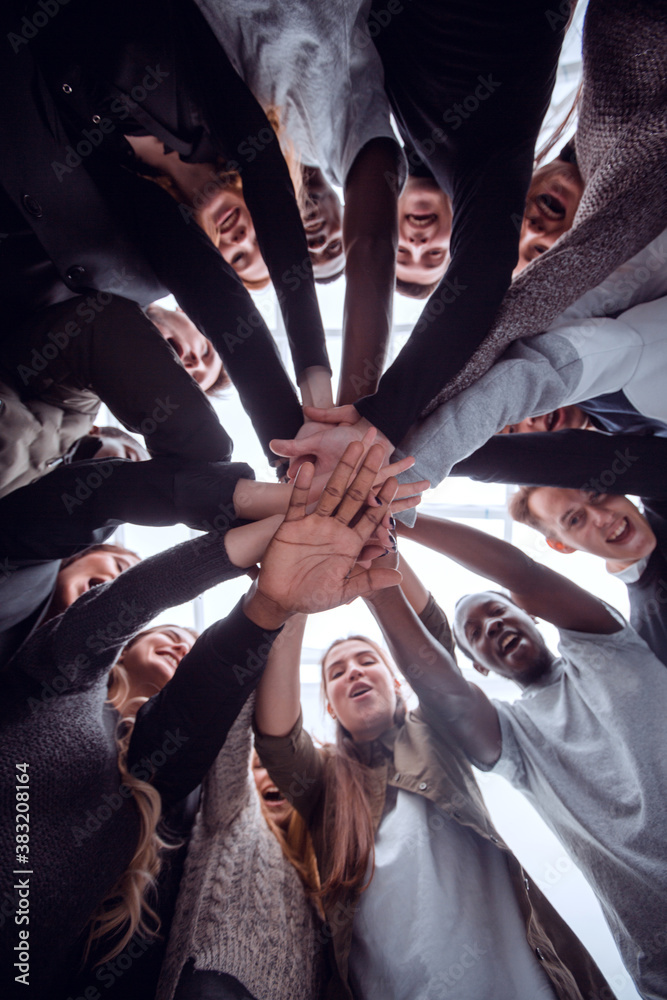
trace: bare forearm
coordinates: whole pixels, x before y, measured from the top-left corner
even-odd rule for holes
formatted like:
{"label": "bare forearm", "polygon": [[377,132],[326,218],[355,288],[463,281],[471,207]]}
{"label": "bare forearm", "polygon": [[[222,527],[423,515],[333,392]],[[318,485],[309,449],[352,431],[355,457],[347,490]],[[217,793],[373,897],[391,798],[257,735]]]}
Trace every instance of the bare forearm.
{"label": "bare forearm", "polygon": [[520,593],[530,591],[532,583],[537,583],[543,568],[514,546],[480,530],[448,520],[419,514],[412,530],[400,525],[398,530],[400,534],[443,554],[476,573],[490,579],[514,592]]}
{"label": "bare forearm", "polygon": [[277,514],[284,515],[287,510],[291,493],[291,486],[283,483],[270,483],[245,479],[239,479],[234,490],[233,501],[236,516],[245,520],[257,521]]}
{"label": "bare forearm", "polygon": [[228,530],[225,538],[225,546],[230,562],[236,566],[244,568],[255,565],[263,556],[269,543],[283,519],[283,515],[279,514]]}
{"label": "bare forearm", "polygon": [[328,369],[321,366],[311,366],[300,373],[297,381],[301,394],[303,406],[327,407],[333,405],[333,399],[331,381],[331,374]]}
{"label": "bare forearm", "polygon": [[469,695],[469,685],[462,677],[457,665],[451,656],[426,630],[411,607],[400,586],[386,591],[367,603],[372,613],[382,630],[395,662],[421,700],[428,704],[435,700],[443,710],[448,703],[453,713],[461,711],[461,699],[465,700]]}
{"label": "bare forearm", "polygon": [[481,690],[464,679],[452,657],[426,630],[416,616],[399,588],[392,588],[376,598],[368,605],[382,630],[395,661],[419,698],[420,706],[430,724],[444,732],[449,739],[456,740],[474,760],[491,763],[497,759],[500,742],[499,721],[494,707]]}
{"label": "bare forearm", "polygon": [[389,334],[391,329],[396,250],[391,233],[384,240],[356,240],[350,246],[346,245],[346,288],[343,325],[343,350],[337,404],[353,403],[361,397],[374,393],[384,370]]}

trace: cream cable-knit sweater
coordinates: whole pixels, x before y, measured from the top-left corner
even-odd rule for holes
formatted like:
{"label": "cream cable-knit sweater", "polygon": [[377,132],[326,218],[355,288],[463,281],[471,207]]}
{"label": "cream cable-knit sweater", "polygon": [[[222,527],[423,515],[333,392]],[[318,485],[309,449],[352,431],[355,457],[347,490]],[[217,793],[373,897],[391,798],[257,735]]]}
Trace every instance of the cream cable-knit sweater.
{"label": "cream cable-knit sweater", "polygon": [[583,35],[583,91],[575,140],[578,165],[586,186],[572,228],[514,280],[504,299],[492,330],[460,373],[448,383],[427,408],[424,415],[480,379],[511,341],[543,332],[557,315],[650,243],[667,225],[667,3],[663,0],[589,0]]}
{"label": "cream cable-knit sweater", "polygon": [[322,973],[321,962],[326,939],[321,932],[321,922],[306,897],[302,882],[264,820],[249,764],[254,697],[248,700],[203,784],[202,804],[192,835],[156,1000],[171,1000],[186,960],[194,957],[195,969],[225,972],[237,978],[258,1000],[313,1000],[319,995]]}

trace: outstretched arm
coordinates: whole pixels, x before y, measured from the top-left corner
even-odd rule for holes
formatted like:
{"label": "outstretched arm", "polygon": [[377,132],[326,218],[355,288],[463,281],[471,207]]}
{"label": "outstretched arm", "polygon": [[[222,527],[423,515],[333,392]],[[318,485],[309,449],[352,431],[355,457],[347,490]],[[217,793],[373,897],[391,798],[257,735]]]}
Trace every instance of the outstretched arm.
{"label": "outstretched arm", "polygon": [[534,561],[514,546],[479,530],[455,522],[423,515],[418,516],[413,530],[400,526],[400,533],[445,555],[472,571],[493,581],[509,590],[514,601],[527,612],[550,622],[559,628],[609,635],[619,630],[621,625],[599,600],[563,576]]}
{"label": "outstretched arm", "polygon": [[449,738],[457,742],[470,757],[489,766],[497,760],[501,745],[500,727],[496,711],[486,695],[476,686],[465,680],[451,655],[423,626],[400,586],[392,588],[368,598],[367,603],[381,628],[395,661],[417,695],[422,709],[428,720]]}
{"label": "outstretched arm", "polygon": [[346,260],[346,285],[343,326],[343,352],[338,393],[338,404],[354,403],[360,396],[375,392],[384,367],[388,339],[391,326],[396,257],[398,241],[398,222],[397,209],[400,150],[393,140],[382,137],[369,141],[356,157],[346,181],[343,232]]}
{"label": "outstretched arm", "polygon": [[285,628],[278,643],[274,643],[268,660],[266,669],[259,684],[255,705],[255,725],[259,733],[265,736],[276,737],[285,737],[291,732],[299,717],[301,696],[300,687],[300,656],[307,619],[307,615],[298,614],[294,616]]}
{"label": "outstretched arm", "polygon": [[586,430],[564,430],[553,432],[495,435],[481,448],[454,466],[449,475],[465,476],[482,482],[520,484],[571,488],[655,498],[664,497],[667,492],[667,481],[664,470],[667,466],[667,439],[653,435],[596,433]]}

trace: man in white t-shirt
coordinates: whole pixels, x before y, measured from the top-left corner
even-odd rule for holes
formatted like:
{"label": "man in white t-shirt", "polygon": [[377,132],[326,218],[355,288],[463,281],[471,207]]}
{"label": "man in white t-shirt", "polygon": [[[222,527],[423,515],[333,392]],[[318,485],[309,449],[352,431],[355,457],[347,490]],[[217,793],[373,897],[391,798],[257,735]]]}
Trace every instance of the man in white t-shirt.
{"label": "man in white t-shirt", "polygon": [[[481,674],[492,671],[518,683],[523,695],[514,703],[492,701],[477,687],[464,679],[450,655],[426,636],[396,595],[382,603],[381,624],[391,636],[393,655],[410,655],[413,670],[429,673],[451,733],[477,767],[504,775],[524,793],[571,853],[595,891],[629,972],[644,998],[667,998],[667,729],[667,672],[646,644],[616,611],[562,576],[531,560],[517,548],[474,528],[420,515],[413,530],[401,528],[401,533],[436,550],[510,590],[511,596],[493,591],[464,596],[457,605],[454,623],[456,639]],[[559,658],[548,649],[532,615],[551,621],[560,631]]]}

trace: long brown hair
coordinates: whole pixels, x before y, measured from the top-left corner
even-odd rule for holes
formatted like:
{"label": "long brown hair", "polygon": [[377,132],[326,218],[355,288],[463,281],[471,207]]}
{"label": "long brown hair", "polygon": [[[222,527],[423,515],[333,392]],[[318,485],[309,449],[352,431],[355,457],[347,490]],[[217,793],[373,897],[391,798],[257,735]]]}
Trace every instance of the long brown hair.
{"label": "long brown hair", "polygon": [[309,831],[305,822],[298,812],[292,808],[290,818],[286,829],[277,823],[269,813],[260,795],[260,807],[264,818],[269,828],[276,838],[287,861],[294,867],[302,882],[309,898],[317,904],[321,893],[321,888],[316,857]]}
{"label": "long brown hair", "polygon": [[[123,715],[117,730],[118,764],[121,784],[129,788],[139,814],[140,828],[138,842],[130,864],[101,902],[92,918],[84,958],[87,959],[95,942],[107,936],[117,940],[96,964],[97,967],[114,958],[121,952],[137,930],[146,938],[156,938],[160,928],[160,919],[148,900],[151,891],[155,886],[161,865],[163,851],[179,845],[162,840],[157,831],[162,811],[161,795],[153,785],[133,775],[127,766],[127,756],[137,712],[147,698],[141,697],[127,701],[132,686],[127,671],[120,661],[123,654],[144,635],[155,630],[155,626],[140,632],[127,643],[109,674],[107,701]],[[199,634],[192,629],[187,629],[196,639]]]}
{"label": "long brown hair", "polygon": [[[371,791],[371,770],[361,759],[358,746],[340,721],[336,719],[336,742],[324,748],[330,759],[328,763],[333,769],[333,779],[327,783],[328,807],[332,809],[334,819],[332,828],[325,831],[325,845],[330,862],[328,875],[321,887],[320,894],[324,904],[328,908],[365,889],[372,879],[374,868],[374,831],[369,803]],[[369,645],[374,649],[391,675],[396,678],[394,666],[387,652],[368,636],[353,635],[345,639],[338,639],[329,646],[321,659],[322,693],[326,699],[325,664],[331,650],[343,642],[358,641]],[[406,705],[401,693],[397,690],[394,725],[403,725],[406,715]],[[370,861],[371,871],[367,876]]]}

